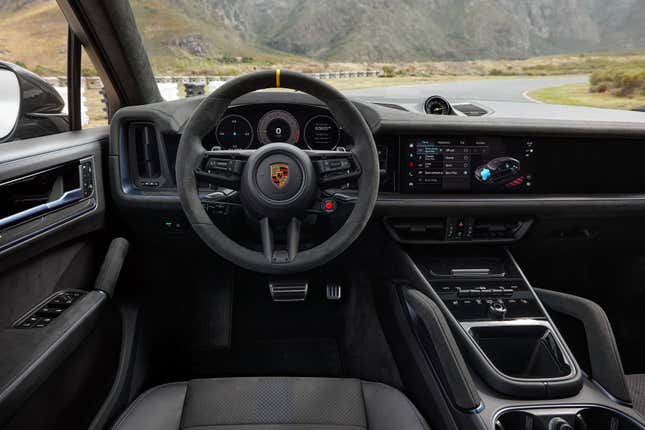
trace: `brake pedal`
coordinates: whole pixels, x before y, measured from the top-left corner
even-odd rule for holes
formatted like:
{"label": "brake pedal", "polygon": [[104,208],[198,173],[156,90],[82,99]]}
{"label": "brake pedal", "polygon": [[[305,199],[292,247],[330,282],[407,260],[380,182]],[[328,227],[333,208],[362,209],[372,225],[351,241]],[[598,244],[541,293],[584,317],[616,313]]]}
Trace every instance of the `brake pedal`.
{"label": "brake pedal", "polygon": [[270,282],[269,286],[271,297],[274,302],[296,302],[305,301],[308,291],[308,282]]}
{"label": "brake pedal", "polygon": [[333,301],[337,301],[341,299],[342,293],[342,287],[340,283],[333,282],[332,284],[331,282],[326,285],[326,296],[327,300]]}

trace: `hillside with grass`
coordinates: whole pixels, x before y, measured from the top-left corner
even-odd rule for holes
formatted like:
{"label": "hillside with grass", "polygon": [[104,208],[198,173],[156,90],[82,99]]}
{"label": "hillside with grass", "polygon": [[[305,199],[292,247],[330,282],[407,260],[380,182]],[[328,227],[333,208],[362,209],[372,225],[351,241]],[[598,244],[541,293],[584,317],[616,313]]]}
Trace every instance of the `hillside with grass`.
{"label": "hillside with grass", "polygon": [[[645,47],[645,11],[640,0],[330,0],[316,2],[309,0],[130,0],[155,71],[160,74],[193,73],[212,73],[233,75],[251,70],[279,65],[308,71],[344,68],[348,70],[374,68],[390,65],[398,70],[423,73],[442,69],[448,74],[459,65],[478,74],[528,74],[576,73],[593,67],[589,59],[555,59],[559,56],[571,57],[570,53],[606,51],[616,52]],[[30,69],[60,73],[64,72],[66,26],[54,0],[0,0],[0,59],[24,62]],[[534,69],[522,66],[520,61],[537,56],[550,59],[534,62]]]}
{"label": "hillside with grass", "polygon": [[0,59],[18,64],[26,67],[40,75],[58,75],[65,74],[67,49],[67,24],[55,1],[42,1],[34,0],[12,1],[0,0],[0,52]]}

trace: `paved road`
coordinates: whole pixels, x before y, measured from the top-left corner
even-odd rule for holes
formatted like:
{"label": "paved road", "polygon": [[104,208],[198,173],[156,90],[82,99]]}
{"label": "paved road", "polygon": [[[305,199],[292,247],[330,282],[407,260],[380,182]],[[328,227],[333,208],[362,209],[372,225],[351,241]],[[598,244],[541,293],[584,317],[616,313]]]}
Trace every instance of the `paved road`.
{"label": "paved road", "polygon": [[570,77],[549,77],[527,78],[494,79],[446,82],[432,84],[399,86],[344,91],[345,94],[356,97],[382,97],[390,99],[417,99],[437,94],[453,99],[502,101],[517,102],[526,102],[531,101],[524,95],[528,91],[547,87],[588,82],[588,76],[572,76]]}

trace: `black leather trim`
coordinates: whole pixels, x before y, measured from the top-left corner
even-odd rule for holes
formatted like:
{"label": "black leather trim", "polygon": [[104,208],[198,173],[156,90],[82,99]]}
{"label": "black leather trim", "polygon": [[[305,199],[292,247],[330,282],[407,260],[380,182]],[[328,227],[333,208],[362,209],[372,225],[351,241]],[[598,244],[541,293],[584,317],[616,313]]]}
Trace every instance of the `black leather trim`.
{"label": "black leather trim", "polygon": [[604,389],[617,399],[627,403],[631,403],[631,396],[625,380],[623,367],[620,356],[609,320],[603,309],[597,304],[584,298],[564,293],[542,289],[534,289],[539,297],[547,307],[557,312],[576,318],[582,322],[588,341],[587,343],[591,365],[591,377],[597,381]]}
{"label": "black leather trim", "polygon": [[[421,331],[425,332],[426,336],[418,332],[422,345],[431,356],[440,373],[444,387],[457,408],[464,410],[475,410],[481,406],[481,400],[465,362],[448,324],[440,309],[432,300],[422,293],[416,290],[408,289],[405,293],[406,301],[415,315],[417,322],[420,326],[416,328],[417,332]],[[423,342],[424,336],[429,341]]]}

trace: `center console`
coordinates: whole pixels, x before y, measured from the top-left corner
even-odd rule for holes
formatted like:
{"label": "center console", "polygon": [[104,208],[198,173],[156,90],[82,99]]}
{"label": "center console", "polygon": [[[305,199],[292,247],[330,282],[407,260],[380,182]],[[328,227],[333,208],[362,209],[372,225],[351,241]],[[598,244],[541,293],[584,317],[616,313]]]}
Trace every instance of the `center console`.
{"label": "center console", "polygon": [[[607,319],[584,316],[590,304],[580,303],[580,298],[546,290],[534,290],[510,252],[503,247],[487,245],[435,246],[402,244],[393,255],[397,262],[399,293],[410,320],[409,328],[414,332],[449,400],[464,415],[457,415],[461,428],[476,428],[477,422],[492,430],[526,429],[545,430],[645,429],[645,422],[630,406],[629,394],[624,385],[624,378],[620,358],[612,355],[616,350],[611,330],[604,330],[602,324]],[[589,342],[597,344],[595,351],[589,350],[592,368],[583,371],[552,319],[542,300],[558,312],[566,312],[566,307],[573,308],[582,321]]]}
{"label": "center console", "polygon": [[505,250],[496,248],[486,249],[477,248],[471,249],[454,248],[437,252],[427,252],[416,254],[415,261],[430,285],[430,293],[443,309],[453,327],[458,341],[481,377],[499,392],[521,398],[553,398],[575,394],[581,389],[581,371],[538,298],[513,259]]}

